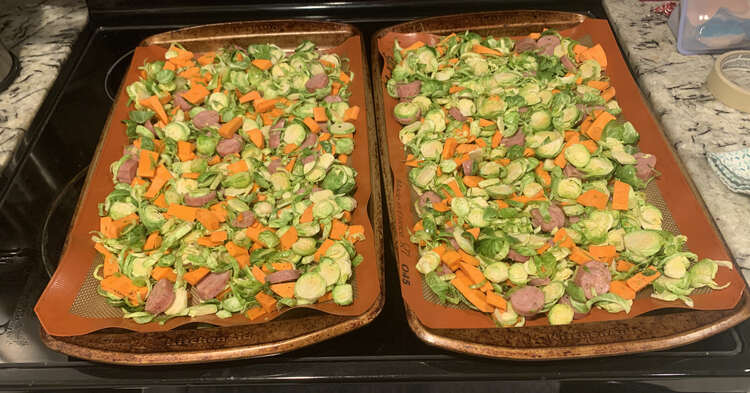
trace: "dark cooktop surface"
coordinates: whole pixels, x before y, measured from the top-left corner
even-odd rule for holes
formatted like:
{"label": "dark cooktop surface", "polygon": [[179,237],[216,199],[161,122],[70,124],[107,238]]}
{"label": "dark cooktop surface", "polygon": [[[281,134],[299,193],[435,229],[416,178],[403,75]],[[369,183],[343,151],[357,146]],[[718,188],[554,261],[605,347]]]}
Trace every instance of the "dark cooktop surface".
{"label": "dark cooktop surface", "polygon": [[[12,165],[0,177],[0,245],[0,388],[59,388],[63,386],[136,386],[194,384],[198,385],[279,382],[297,384],[308,381],[337,382],[408,381],[412,382],[472,380],[476,381],[541,379],[550,381],[609,380],[647,381],[677,388],[681,386],[713,391],[742,389],[750,363],[747,340],[750,336],[750,322],[700,342],[668,351],[599,359],[546,362],[520,362],[491,360],[459,355],[428,346],[415,337],[406,323],[392,248],[386,247],[387,300],[383,312],[373,323],[349,334],[284,355],[259,359],[200,365],[140,368],[107,366],[69,358],[46,349],[39,339],[39,325],[32,308],[57,263],[84,177],[115,95],[132,55],[132,49],[146,36],[185,25],[227,20],[226,13],[198,15],[190,12],[161,16],[118,13],[93,14],[69,61],[27,135]],[[449,8],[404,7],[400,12],[374,9],[347,16],[342,9],[337,9],[335,19],[356,23],[367,39],[377,29],[416,16],[477,10]],[[302,8],[287,12],[271,7],[265,12],[233,13],[231,19],[264,19],[324,14],[325,9],[306,14]],[[584,3],[571,10],[603,15],[599,3]],[[385,233],[385,243],[390,244],[390,233]],[[135,25],[129,24],[156,23],[160,25]]]}

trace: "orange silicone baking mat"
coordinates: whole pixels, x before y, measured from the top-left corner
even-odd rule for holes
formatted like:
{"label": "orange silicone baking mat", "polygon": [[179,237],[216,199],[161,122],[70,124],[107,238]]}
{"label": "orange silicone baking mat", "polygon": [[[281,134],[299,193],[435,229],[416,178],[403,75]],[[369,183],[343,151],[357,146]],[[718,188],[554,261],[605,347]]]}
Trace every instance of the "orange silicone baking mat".
{"label": "orange silicone baking mat", "polygon": [[[90,232],[98,229],[97,206],[113,188],[109,166],[122,156],[123,147],[128,144],[123,122],[128,116],[128,97],[124,88],[138,79],[140,66],[146,62],[162,59],[167,49],[163,46],[153,45],[137,47],[104,130],[89,172],[57,270],[37,303],[35,310],[44,329],[51,335],[60,336],[80,335],[106,328],[123,328],[140,332],[166,331],[188,323],[198,322],[221,326],[230,326],[261,323],[272,320],[292,308],[285,308],[252,321],[239,313],[225,320],[212,315],[193,318],[181,317],[171,319],[162,325],[157,323],[137,324],[131,320],[122,318],[119,310],[106,304],[103,298],[96,293],[97,282],[92,276],[93,267],[100,263],[100,255],[94,250]],[[365,258],[353,271],[354,303],[348,306],[340,306],[330,302],[301,306],[337,315],[356,316],[365,313],[380,295],[380,262],[376,258],[374,234],[366,208],[371,195],[369,160],[352,159],[349,164],[357,171],[357,188],[353,196],[359,204],[352,217],[353,223],[364,225],[366,240],[354,244],[358,252]],[[350,104],[367,110],[366,97],[365,61],[363,57],[361,36],[355,35],[324,52],[334,53],[349,59],[349,68],[354,74],[351,84]],[[352,157],[369,157],[368,131],[370,126],[367,113],[361,113],[354,122],[357,131],[354,135],[355,147]],[[184,42],[186,49],[191,50],[191,42]]]}
{"label": "orange silicone baking mat", "polygon": [[[617,92],[617,100],[623,111],[623,117],[631,122],[641,135],[639,146],[642,151],[658,157],[656,169],[662,174],[647,190],[650,202],[661,209],[665,218],[665,229],[678,231],[688,237],[687,248],[702,258],[721,260],[732,260],[725,245],[687,179],[669,144],[649,110],[624,60],[607,21],[587,18],[573,28],[560,31],[561,35],[602,45],[608,57],[607,73]],[[464,307],[449,307],[436,302],[415,266],[419,256],[417,246],[409,240],[410,230],[416,221],[413,205],[414,194],[408,181],[404,147],[398,137],[401,126],[392,114],[397,101],[387,93],[385,83],[390,75],[391,57],[395,38],[403,48],[417,41],[433,45],[440,38],[429,31],[410,33],[387,32],[378,39],[377,48],[384,61],[381,84],[374,87],[382,92],[385,126],[385,135],[389,165],[393,175],[393,211],[391,219],[395,221],[394,245],[397,255],[403,297],[408,307],[426,327],[436,329],[487,328],[496,326],[488,315]],[[729,287],[719,291],[697,290],[693,293],[694,309],[701,310],[731,309],[738,303],[746,285],[737,269],[720,268],[715,281],[720,284],[731,282]],[[647,312],[664,308],[689,308],[680,301],[668,302],[652,298],[643,290],[635,301],[629,314],[608,312],[594,308],[588,316],[573,323],[585,323],[632,318]],[[527,319],[526,326],[547,325],[546,318]],[[492,33],[496,36],[503,34],[485,29],[480,34]],[[439,34],[447,36],[448,32],[442,26]]]}

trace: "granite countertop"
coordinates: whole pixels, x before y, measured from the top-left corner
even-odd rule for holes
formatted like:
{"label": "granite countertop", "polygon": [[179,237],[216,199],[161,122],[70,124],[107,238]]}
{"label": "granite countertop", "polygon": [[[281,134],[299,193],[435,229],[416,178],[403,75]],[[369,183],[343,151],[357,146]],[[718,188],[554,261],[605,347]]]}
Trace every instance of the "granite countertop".
{"label": "granite countertop", "polygon": [[737,150],[750,146],[750,115],[731,108],[717,101],[707,89],[704,83],[717,56],[705,55],[684,56],[678,53],[676,47],[676,39],[668,27],[666,17],[650,12],[651,7],[661,4],[634,0],[604,0],[603,4],[619,42],[641,88],[651,105],[666,134],[694,182],[738,264],[742,267],[746,280],[750,280],[750,242],[746,225],[750,222],[750,197],[732,192],[722,183],[710,167],[705,153]]}
{"label": "granite countertop", "polygon": [[0,40],[19,60],[21,69],[18,76],[6,91],[0,92],[0,172],[4,168],[24,133],[29,127],[57,76],[60,68],[70,53],[73,43],[87,22],[88,12],[84,0],[4,0],[0,9]]}

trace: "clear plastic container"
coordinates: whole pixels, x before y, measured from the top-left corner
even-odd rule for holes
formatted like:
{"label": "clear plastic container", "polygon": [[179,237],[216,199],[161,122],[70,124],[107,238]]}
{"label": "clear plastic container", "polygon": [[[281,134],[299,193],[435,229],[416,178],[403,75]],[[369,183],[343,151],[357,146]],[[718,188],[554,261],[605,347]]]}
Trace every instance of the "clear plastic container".
{"label": "clear plastic container", "polygon": [[685,54],[718,53],[738,49],[750,49],[750,0],[682,0],[670,17],[669,24],[677,39],[677,48],[680,53]]}

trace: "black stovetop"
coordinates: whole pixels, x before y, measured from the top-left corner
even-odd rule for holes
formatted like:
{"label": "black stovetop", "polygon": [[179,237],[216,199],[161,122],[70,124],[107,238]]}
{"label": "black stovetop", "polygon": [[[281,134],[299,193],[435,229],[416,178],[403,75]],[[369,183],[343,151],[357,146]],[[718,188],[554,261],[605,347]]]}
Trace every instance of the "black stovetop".
{"label": "black stovetop", "polygon": [[[56,389],[63,387],[131,387],[185,385],[285,384],[305,387],[308,382],[359,384],[373,382],[410,382],[412,390],[438,391],[437,382],[442,391],[477,390],[481,383],[488,383],[497,391],[518,391],[513,381],[543,380],[533,391],[553,391],[561,381],[564,389],[574,381],[600,381],[603,390],[618,391],[621,382],[655,384],[685,391],[743,391],[750,386],[750,347],[750,321],[701,342],[668,351],[599,359],[544,362],[497,361],[454,354],[423,344],[410,330],[405,321],[392,248],[386,247],[387,298],[384,310],[373,323],[354,332],[289,354],[259,359],[190,366],[140,368],[108,366],[69,358],[46,349],[39,339],[39,324],[31,310],[56,264],[85,174],[116,92],[129,63],[132,49],[146,36],[186,25],[232,20],[298,17],[327,18],[356,24],[367,38],[379,28],[419,16],[504,8],[554,8],[562,5],[542,2],[520,6],[521,2],[477,2],[459,9],[451,2],[411,3],[354,1],[334,3],[283,3],[279,5],[228,6],[212,9],[194,7],[137,12],[108,5],[106,12],[92,5],[91,18],[16,155],[0,177],[0,254],[18,251],[8,260],[0,256],[0,389]],[[566,9],[604,17],[600,3],[589,1],[565,5]],[[386,244],[391,244],[389,232],[385,234]],[[505,380],[500,386],[491,381]],[[475,381],[458,385],[456,381]]]}

